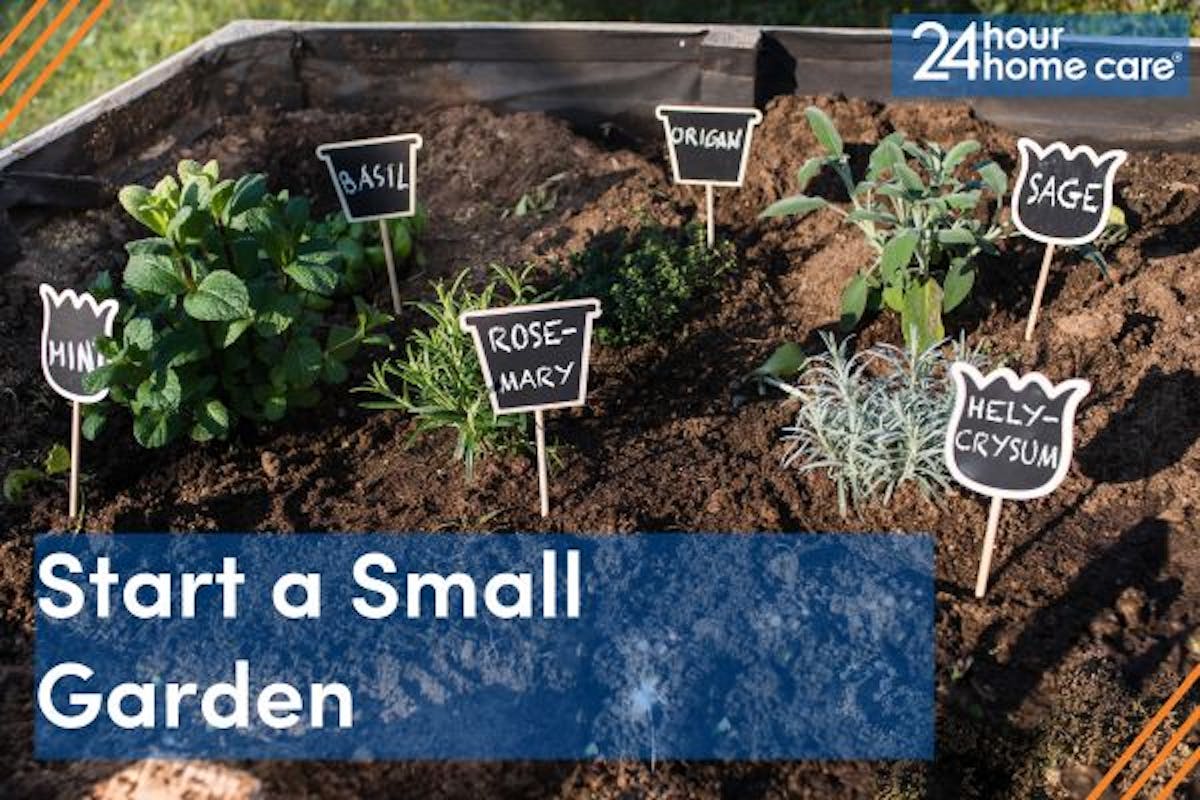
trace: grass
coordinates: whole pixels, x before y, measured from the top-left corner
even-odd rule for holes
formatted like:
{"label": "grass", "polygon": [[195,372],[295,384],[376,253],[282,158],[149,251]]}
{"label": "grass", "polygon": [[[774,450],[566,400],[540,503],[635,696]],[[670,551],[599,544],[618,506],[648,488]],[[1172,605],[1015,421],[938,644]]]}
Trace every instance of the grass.
{"label": "grass", "polygon": [[[381,0],[116,0],[88,35],[0,139],[4,146],[120,83],[233,20],[249,18],[361,21],[452,20],[504,21],[543,20],[711,21],[769,24],[886,26],[892,13],[907,11],[1087,11],[1106,10],[1188,11],[1188,0],[936,0],[932,2],[895,2],[887,0],[854,0],[816,3],[804,0],[654,0],[645,3],[626,0]],[[4,110],[11,106],[97,1],[84,0],[5,94]],[[26,32],[0,60],[0,69],[7,72],[67,0],[51,0]],[[7,33],[35,0],[4,0],[0,19]]]}

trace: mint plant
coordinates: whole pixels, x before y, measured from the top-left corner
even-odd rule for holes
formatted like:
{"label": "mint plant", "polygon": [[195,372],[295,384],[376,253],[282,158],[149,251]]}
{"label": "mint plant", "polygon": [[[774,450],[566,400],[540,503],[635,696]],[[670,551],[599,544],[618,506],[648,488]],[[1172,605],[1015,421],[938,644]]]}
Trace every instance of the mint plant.
{"label": "mint plant", "polygon": [[[944,336],[943,314],[953,311],[969,296],[975,281],[977,255],[997,255],[996,242],[1007,234],[999,221],[1008,179],[996,162],[984,161],[962,170],[966,160],[981,149],[979,143],[969,138],[946,149],[929,141],[922,147],[897,131],[884,138],[872,151],[864,178],[856,182],[841,138],[829,117],[814,105],[805,110],[809,124],[825,153],[808,159],[797,172],[798,193],[767,206],[760,217],[802,216],[819,209],[830,209],[858,228],[876,254],[872,263],[859,271],[844,288],[841,300],[841,323],[846,331],[857,326],[865,315],[885,307],[900,314],[905,341],[923,351]],[[851,203],[849,210],[831,204],[826,198],[804,194],[811,181],[824,169],[831,169],[845,188]]]}
{"label": "mint plant", "polygon": [[575,277],[562,288],[561,294],[567,297],[597,297],[604,311],[596,329],[596,339],[602,343],[622,346],[650,341],[673,333],[691,307],[701,296],[717,287],[726,275],[736,267],[736,250],[730,242],[719,242],[712,248],[707,247],[703,226],[692,224],[680,231],[670,231],[658,225],[649,223],[638,231],[625,234],[611,243],[596,243],[571,258]]}
{"label": "mint plant", "polygon": [[[128,259],[119,288],[104,274],[92,289],[99,296],[118,296],[123,310],[114,337],[99,344],[108,362],[88,376],[89,387],[108,387],[111,401],[132,411],[134,437],[144,447],[159,447],[185,434],[198,442],[225,438],[239,419],[278,421],[290,410],[312,406],[319,400],[321,384],[338,384],[348,379],[348,362],[361,345],[389,345],[380,328],[391,319],[355,296],[349,319],[333,301],[346,282],[346,261],[335,244],[312,222],[307,199],[268,191],[265,175],[252,174],[233,180],[220,178],[217,162],[182,161],[176,176],[167,175],[152,189],[128,185],[118,194],[122,207],[155,235],[126,244]],[[105,418],[92,407],[85,421],[84,433],[94,438]]]}
{"label": "mint plant", "polygon": [[953,406],[954,390],[947,369],[952,360],[963,360],[985,369],[984,353],[959,342],[940,341],[922,349],[913,341],[902,348],[883,343],[851,355],[849,338],[839,344],[830,333],[822,333],[825,352],[808,358],[796,384],[787,391],[801,403],[794,423],[783,430],[789,449],[782,462],[785,467],[795,466],[801,473],[823,471],[836,486],[840,513],[845,517],[850,505],[872,502],[889,503],[898,486],[911,482],[927,498],[947,489],[950,483],[944,457],[944,440]]}
{"label": "mint plant", "polygon": [[413,303],[430,321],[430,327],[414,329],[407,338],[403,358],[388,358],[374,364],[367,382],[351,390],[381,398],[364,402],[363,407],[382,410],[399,410],[415,416],[417,435],[446,428],[456,431],[455,458],[462,461],[468,480],[473,479],[476,461],[490,453],[526,450],[528,414],[495,415],[471,336],[459,327],[460,314],[501,305],[530,303],[540,298],[529,282],[532,266],[519,271],[497,265],[481,290],[475,291],[469,283],[471,270],[463,270],[452,283],[441,281],[434,284],[434,299]]}

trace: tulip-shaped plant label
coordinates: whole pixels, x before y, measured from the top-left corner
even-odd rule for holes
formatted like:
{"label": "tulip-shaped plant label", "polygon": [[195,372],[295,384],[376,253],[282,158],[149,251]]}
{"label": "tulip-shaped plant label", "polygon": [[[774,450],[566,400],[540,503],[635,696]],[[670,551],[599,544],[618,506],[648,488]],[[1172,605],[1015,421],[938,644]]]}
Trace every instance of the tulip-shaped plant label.
{"label": "tulip-shaped plant label", "polygon": [[1015,226],[1025,235],[1046,245],[1043,260],[1025,333],[1025,340],[1030,341],[1036,323],[1055,245],[1078,245],[1093,241],[1103,232],[1112,207],[1116,169],[1128,158],[1124,150],[1110,150],[1100,154],[1088,146],[1071,147],[1060,141],[1043,147],[1031,139],[1022,137],[1018,142],[1020,170],[1011,199],[1012,218]]}
{"label": "tulip-shaped plant label", "polygon": [[706,194],[706,224],[708,246],[712,246],[715,236],[714,205],[714,186],[738,187],[743,183],[750,152],[753,130],[762,120],[762,113],[753,108],[668,105],[659,105],[655,115],[663,122],[673,176],[676,183],[705,185]]}
{"label": "tulip-shaped plant label", "polygon": [[385,221],[390,218],[412,216],[416,213],[416,155],[422,144],[422,137],[416,133],[323,144],[316,149],[317,156],[326,163],[344,214],[350,222],[378,221],[387,265],[394,312],[400,313],[401,303],[390,234]]}
{"label": "tulip-shaped plant label", "polygon": [[955,402],[945,441],[945,457],[950,474],[965,487],[992,498],[976,587],[977,598],[985,594],[1002,499],[1026,500],[1050,494],[1063,480],[1069,468],[1073,449],[1073,421],[1078,404],[1090,390],[1090,382],[1075,377],[1056,385],[1036,371],[1020,377],[1005,367],[983,376],[973,365],[957,361],[950,367],[955,389]]}
{"label": "tulip-shaped plant label", "polygon": [[78,485],[81,415],[81,404],[98,402],[107,396],[107,389],[89,392],[84,378],[106,363],[95,342],[98,338],[111,336],[118,303],[114,298],[98,302],[89,294],[76,292],[70,289],[59,291],[47,284],[40,284],[39,291],[42,300],[43,320],[40,347],[40,358],[44,376],[54,391],[72,402],[71,451],[71,464],[69,484],[69,517],[76,518],[78,511]]}
{"label": "tulip-shaped plant label", "polygon": [[601,313],[599,299],[584,299],[498,308],[463,313],[459,320],[461,328],[472,335],[495,414],[534,412],[542,517],[550,514],[544,431],[544,410],[585,405],[593,322]]}

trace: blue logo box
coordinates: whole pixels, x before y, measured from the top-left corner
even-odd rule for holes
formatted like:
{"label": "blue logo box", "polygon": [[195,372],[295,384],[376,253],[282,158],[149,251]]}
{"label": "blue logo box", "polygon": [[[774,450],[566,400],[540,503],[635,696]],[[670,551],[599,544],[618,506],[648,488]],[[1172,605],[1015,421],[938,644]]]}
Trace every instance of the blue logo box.
{"label": "blue logo box", "polygon": [[124,759],[146,757],[310,759],[930,759],[934,745],[933,542],[925,535],[730,534],[643,534],[626,536],[415,534],[210,534],[40,535],[36,543],[36,679],[35,754],[40,759]]}
{"label": "blue logo box", "polygon": [[892,94],[897,97],[960,97],[983,96],[1028,97],[1185,97],[1189,95],[1189,20],[1186,15],[1124,14],[999,15],[936,14],[932,15],[904,14],[892,16]]}

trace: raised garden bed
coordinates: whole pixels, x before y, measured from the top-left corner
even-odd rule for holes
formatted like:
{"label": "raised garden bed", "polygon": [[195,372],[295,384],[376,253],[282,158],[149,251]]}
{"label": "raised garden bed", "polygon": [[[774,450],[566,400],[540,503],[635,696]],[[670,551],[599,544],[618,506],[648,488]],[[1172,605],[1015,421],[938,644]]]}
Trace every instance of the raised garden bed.
{"label": "raised garden bed", "polygon": [[[247,764],[270,796],[591,796],[784,797],[1082,797],[1200,654],[1200,552],[1195,521],[1200,488],[1199,272],[1195,265],[1200,219],[1200,156],[1136,150],[1118,176],[1118,198],[1133,231],[1110,255],[1113,283],[1087,263],[1065,261],[1053,271],[1036,338],[1026,345],[1021,336],[1041,249],[1015,238],[982,265],[972,298],[947,323],[1021,369],[1090,377],[1095,386],[1078,417],[1076,464],[1057,493],[1006,511],[988,597],[978,602],[971,594],[987,502],[968,493],[951,493],[936,505],[905,489],[888,506],[862,505],[843,518],[830,482],[783,468],[780,430],[795,414],[783,398],[734,403],[740,378],[786,340],[814,344],[818,331],[834,329],[842,286],[871,255],[861,239],[830,216],[758,221],[758,212],[793,189],[795,168],[818,149],[802,110],[813,102],[832,116],[856,160],[893,129],[947,145],[970,135],[1012,175],[1017,134],[981,121],[965,104],[880,104],[829,96],[779,96],[766,104],[744,188],[720,193],[718,235],[737,245],[740,263],[718,291],[692,308],[676,334],[647,345],[594,348],[589,406],[555,417],[554,515],[543,521],[530,494],[534,466],[524,455],[484,459],[472,484],[464,480],[448,434],[412,440],[413,422],[398,412],[372,413],[335,388],[318,407],[270,427],[243,426],[230,442],[143,451],[122,419],[86,456],[86,529],[93,531],[826,531],[931,531],[937,542],[938,754],[933,764],[443,764]],[[264,170],[273,184],[316,197],[319,211],[337,206],[323,165],[312,152],[322,142],[405,130],[423,135],[421,182],[430,217],[427,265],[402,281],[406,298],[427,297],[430,281],[493,262],[534,262],[543,280],[596,238],[652,220],[674,229],[694,219],[703,190],[672,185],[659,140],[582,136],[562,121],[537,113],[500,114],[475,104],[433,110],[252,112],[222,116],[205,135],[183,146],[166,141],[123,158],[144,174],[163,172],[179,158],[217,159],[227,174]],[[5,411],[0,468],[25,467],[66,434],[67,413],[49,394],[37,369],[37,283],[84,286],[98,270],[124,267],[123,242],[142,235],[115,203],[90,210],[55,214],[24,229],[0,294],[0,383]],[[74,796],[120,769],[115,764],[42,764],[31,760],[32,534],[67,527],[60,490],[33,489],[29,506],[0,505],[0,661],[4,686],[0,746],[10,796]],[[512,215],[523,194],[561,172],[550,207],[540,214]],[[861,330],[862,342],[900,339],[895,318],[884,315]],[[399,339],[421,317],[408,311],[393,327]],[[385,282],[374,299],[386,306]],[[369,362],[354,365],[356,383]]]}

